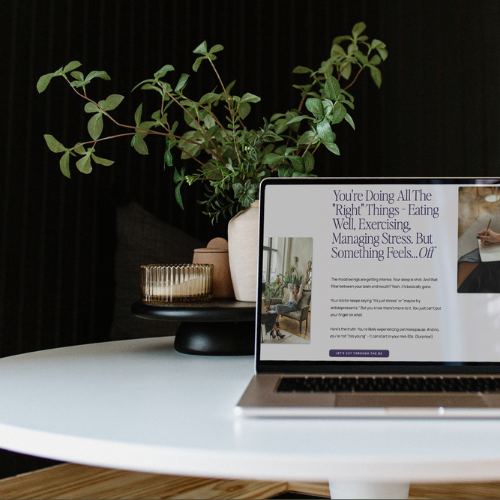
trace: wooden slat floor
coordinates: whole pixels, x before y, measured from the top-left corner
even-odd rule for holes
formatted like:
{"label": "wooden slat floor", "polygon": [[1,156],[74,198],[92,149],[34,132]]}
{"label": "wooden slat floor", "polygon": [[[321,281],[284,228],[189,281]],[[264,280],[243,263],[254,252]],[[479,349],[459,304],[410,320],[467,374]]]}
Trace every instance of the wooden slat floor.
{"label": "wooden slat floor", "polygon": [[[2,480],[0,480],[0,498],[5,499],[195,499],[267,499],[275,497],[286,498],[287,493],[296,492],[304,496],[329,498],[328,484],[292,482],[276,482],[227,480],[152,474],[117,470],[71,464],[63,464]],[[426,484],[412,485],[410,489],[410,499],[500,499],[500,483],[454,483],[452,484]]]}

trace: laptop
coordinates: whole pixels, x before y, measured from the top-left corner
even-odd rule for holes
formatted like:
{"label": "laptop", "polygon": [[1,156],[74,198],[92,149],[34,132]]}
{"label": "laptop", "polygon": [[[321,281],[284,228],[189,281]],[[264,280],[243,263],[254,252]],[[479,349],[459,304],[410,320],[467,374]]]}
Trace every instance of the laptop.
{"label": "laptop", "polygon": [[254,417],[500,417],[500,254],[480,260],[486,249],[500,248],[500,208],[499,179],[401,178],[269,178],[261,183],[255,358],[255,374],[234,410],[236,415]]}

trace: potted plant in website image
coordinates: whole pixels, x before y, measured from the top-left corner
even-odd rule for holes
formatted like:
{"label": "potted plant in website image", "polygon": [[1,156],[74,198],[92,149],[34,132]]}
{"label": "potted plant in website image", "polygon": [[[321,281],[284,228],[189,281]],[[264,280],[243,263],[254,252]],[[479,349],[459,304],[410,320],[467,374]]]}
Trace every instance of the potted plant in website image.
{"label": "potted plant in website image", "polygon": [[[253,105],[261,99],[250,91],[237,96],[233,91],[234,82],[223,83],[215,64],[221,45],[208,46],[205,41],[194,49],[195,59],[191,69],[197,73],[202,64],[211,67],[220,85],[198,98],[189,95],[188,88],[190,75],[185,72],[176,77],[173,65],[166,64],[150,78],[143,80],[132,89],[155,93],[159,99],[157,109],[146,112],[142,104],[138,106],[131,121],[124,121],[117,110],[125,97],[120,94],[112,94],[102,99],[92,96],[89,86],[97,79],[110,80],[106,71],[81,72],[81,62],[73,61],[54,72],[42,76],[37,83],[38,92],[43,92],[55,77],[60,77],[84,104],[84,111],[90,115],[87,128],[89,136],[69,146],[64,145],[49,133],[44,136],[50,150],[61,155],[59,161],[61,171],[67,178],[71,176],[73,160],[79,173],[89,174],[97,166],[111,166],[114,160],[99,156],[99,147],[106,141],[122,141],[123,147],[132,147],[138,154],[148,155],[148,141],[161,139],[165,146],[163,157],[158,161],[160,168],[171,170],[175,186],[174,197],[183,208],[182,194],[185,187],[200,183],[205,186],[205,198],[199,201],[203,211],[213,222],[221,218],[230,218],[256,201],[260,181],[269,176],[292,177],[314,176],[315,153],[321,146],[336,155],[340,154],[333,127],[345,120],[355,129],[354,121],[349,112],[354,108],[354,96],[349,92],[363,71],[369,72],[376,85],[380,88],[382,78],[379,66],[388,54],[384,42],[364,36],[365,23],[356,23],[350,35],[334,38],[329,57],[315,70],[299,66],[292,71],[307,79],[306,83],[294,85],[300,93],[299,107],[272,114],[269,119],[263,118],[259,129],[246,128],[245,121]],[[251,235],[250,247],[256,250],[257,236]],[[229,255],[238,253],[229,241]],[[256,279],[252,279],[253,296],[254,301]],[[249,265],[253,273],[256,266]]]}

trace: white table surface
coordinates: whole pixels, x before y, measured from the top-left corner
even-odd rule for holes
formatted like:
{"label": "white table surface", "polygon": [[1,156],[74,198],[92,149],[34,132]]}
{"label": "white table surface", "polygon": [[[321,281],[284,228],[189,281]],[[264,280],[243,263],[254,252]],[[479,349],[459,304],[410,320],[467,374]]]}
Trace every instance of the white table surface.
{"label": "white table surface", "polygon": [[233,416],[233,408],[253,374],[253,357],[209,357],[184,355],[173,350],[173,338],[156,338],[105,343],[50,350],[0,359],[0,448],[60,460],[105,467],[160,473],[246,479],[360,482],[488,481],[500,479],[500,422],[496,420],[357,419],[245,419]]}

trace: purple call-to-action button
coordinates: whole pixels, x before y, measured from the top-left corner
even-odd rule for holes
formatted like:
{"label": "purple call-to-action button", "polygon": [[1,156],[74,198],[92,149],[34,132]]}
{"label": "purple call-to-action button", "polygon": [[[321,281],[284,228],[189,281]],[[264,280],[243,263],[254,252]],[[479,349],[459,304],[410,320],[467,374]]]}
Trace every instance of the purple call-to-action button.
{"label": "purple call-to-action button", "polygon": [[371,358],[376,357],[382,357],[386,358],[389,357],[389,350],[380,350],[376,349],[370,350],[351,350],[338,349],[334,350],[329,350],[329,357],[364,357],[362,358],[369,357]]}

